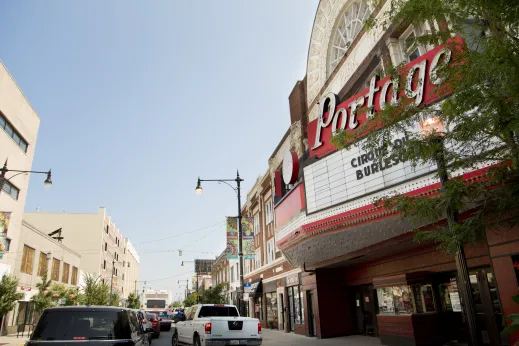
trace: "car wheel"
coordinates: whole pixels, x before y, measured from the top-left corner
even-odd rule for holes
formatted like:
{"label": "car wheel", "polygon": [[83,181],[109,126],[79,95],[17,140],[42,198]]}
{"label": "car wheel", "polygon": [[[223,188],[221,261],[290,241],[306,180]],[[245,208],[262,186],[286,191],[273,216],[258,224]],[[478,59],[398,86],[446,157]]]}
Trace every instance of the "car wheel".
{"label": "car wheel", "polygon": [[194,346],[201,346],[200,339],[198,335],[196,335],[194,339]]}
{"label": "car wheel", "polygon": [[178,334],[175,332],[172,337],[172,343],[171,341],[172,346],[177,346],[179,345]]}

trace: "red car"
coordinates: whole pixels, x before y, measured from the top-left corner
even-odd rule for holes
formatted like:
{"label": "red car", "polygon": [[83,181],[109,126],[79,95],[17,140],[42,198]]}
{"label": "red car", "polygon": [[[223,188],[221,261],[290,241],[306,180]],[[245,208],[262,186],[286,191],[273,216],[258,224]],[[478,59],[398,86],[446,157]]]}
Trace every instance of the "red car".
{"label": "red car", "polygon": [[153,338],[158,338],[160,335],[161,330],[160,323],[159,319],[157,314],[153,313],[148,313],[147,316],[152,325],[153,331]]}

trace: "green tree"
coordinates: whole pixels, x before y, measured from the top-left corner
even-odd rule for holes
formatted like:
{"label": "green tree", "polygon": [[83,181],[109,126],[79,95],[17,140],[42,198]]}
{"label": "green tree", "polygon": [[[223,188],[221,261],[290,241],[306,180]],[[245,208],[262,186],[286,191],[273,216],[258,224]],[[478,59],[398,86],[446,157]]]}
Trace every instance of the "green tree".
{"label": "green tree", "polygon": [[127,301],[128,307],[134,309],[136,309],[140,308],[140,301],[138,295],[133,292],[131,292],[128,296]]}
{"label": "green tree", "polygon": [[119,291],[115,291],[114,293],[110,294],[109,299],[108,305],[111,306],[120,306],[120,304],[121,296]]}
{"label": "green tree", "polygon": [[32,303],[35,311],[40,315],[45,309],[56,305],[56,302],[53,298],[53,294],[50,288],[52,281],[47,279],[47,274],[45,273],[41,278],[40,282],[36,284],[38,291],[36,295],[32,296],[30,300]]}
{"label": "green tree", "polygon": [[79,296],[78,300],[81,305],[97,305],[104,306],[109,305],[111,298],[110,291],[110,287],[106,283],[102,282],[100,278],[94,275],[85,272],[84,277],[84,284],[81,288],[82,293]]}
{"label": "green tree", "polygon": [[0,282],[0,331],[3,330],[4,320],[4,316],[15,307],[16,302],[24,297],[22,293],[17,293],[18,279],[10,275],[4,274]]}
{"label": "green tree", "polygon": [[197,300],[195,296],[192,294],[190,295],[184,299],[183,304],[186,308],[194,305],[197,304]]}
{"label": "green tree", "polygon": [[180,301],[176,301],[172,303],[171,306],[173,308],[177,308],[182,307],[182,302]]}
{"label": "green tree", "polygon": [[58,305],[63,298],[65,300],[64,305],[66,306],[77,305],[78,301],[78,295],[77,288],[73,287],[69,287],[61,283],[53,283],[50,288],[50,295],[53,301],[54,305]]}
{"label": "green tree", "polygon": [[[420,241],[433,241],[443,250],[453,254],[460,243],[474,244],[485,238],[485,229],[498,224],[516,225],[519,219],[519,152],[516,135],[519,131],[519,38],[517,30],[519,26],[519,3],[503,0],[490,1],[482,0],[439,0],[432,3],[427,0],[388,0],[390,5],[383,21],[366,23],[368,29],[378,26],[400,30],[412,25],[419,26],[427,22],[434,28],[433,22],[439,23],[439,28],[414,39],[416,44],[447,45],[454,51],[451,62],[438,64],[437,75],[443,82],[433,90],[439,94],[452,94],[443,101],[425,109],[420,105],[416,106],[412,99],[401,97],[400,102],[394,105],[389,105],[352,132],[341,131],[332,140],[338,148],[357,146],[366,151],[385,148],[382,154],[391,157],[398,156],[416,166],[437,161],[441,152],[445,163],[445,170],[441,172],[451,177],[446,186],[439,194],[425,197],[389,194],[378,200],[379,204],[402,213],[404,217],[414,220],[416,224],[433,223],[445,216],[448,210],[474,211],[453,228],[445,224],[428,231],[417,230],[416,239]],[[424,119],[424,113],[445,123],[445,132],[426,137],[411,129]],[[492,167],[487,173],[485,178],[468,183],[455,175],[461,170],[472,170],[492,162],[510,163]],[[399,80],[400,92],[405,84],[399,66],[389,72],[392,78]],[[403,145],[395,145],[395,134],[405,135],[407,139]],[[461,34],[465,43],[460,45],[450,38]],[[377,0],[374,5],[382,4]],[[437,140],[440,134],[442,141]]]}
{"label": "green tree", "polygon": [[203,304],[222,304],[226,303],[226,296],[223,292],[223,290],[227,287],[227,283],[222,283],[213,288],[211,286],[209,289],[201,291],[200,302]]}

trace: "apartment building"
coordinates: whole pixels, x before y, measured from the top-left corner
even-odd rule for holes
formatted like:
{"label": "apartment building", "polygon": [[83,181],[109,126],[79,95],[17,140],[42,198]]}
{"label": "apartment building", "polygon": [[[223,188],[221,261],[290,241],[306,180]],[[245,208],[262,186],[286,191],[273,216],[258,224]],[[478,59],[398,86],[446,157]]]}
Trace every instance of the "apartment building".
{"label": "apartment building", "polygon": [[[5,164],[7,169],[27,171],[31,170],[40,121],[38,116],[4,65],[0,61],[0,168]],[[29,182],[30,174],[20,174],[13,172],[7,172],[3,180],[0,176],[0,274],[12,272],[16,265],[16,252],[19,247],[23,215]],[[46,177],[43,177],[41,186],[43,190],[43,182]],[[42,178],[36,175],[35,179]]]}
{"label": "apartment building", "polygon": [[18,326],[30,322],[32,314],[29,304],[31,297],[39,293],[36,285],[41,282],[43,275],[47,274],[48,280],[70,286],[78,287],[79,283],[79,270],[81,263],[81,255],[67,247],[57,239],[48,235],[27,222],[26,220],[22,220],[22,227],[18,244],[18,248],[15,250],[16,256],[15,264],[12,268],[11,272],[19,281],[18,291],[24,294],[23,298],[17,302],[16,307],[7,315],[7,333],[15,333]]}
{"label": "apartment building", "polygon": [[25,213],[25,219],[31,224],[45,232],[54,230],[62,227],[63,244],[82,255],[81,268],[84,272],[98,276],[112,287],[113,292],[120,292],[123,299],[127,297],[129,293],[135,290],[135,282],[138,278],[139,265],[138,256],[130,241],[125,239],[109,215],[108,217],[105,207],[100,207],[97,213],[59,213],[37,212]]}
{"label": "apartment building", "polygon": [[134,292],[138,294],[137,290],[137,286],[139,275],[139,267],[140,259],[138,254],[131,242],[128,238],[123,238],[123,253],[121,259],[122,259],[121,278],[122,283],[121,288],[121,293],[123,297],[127,297],[130,292]]}

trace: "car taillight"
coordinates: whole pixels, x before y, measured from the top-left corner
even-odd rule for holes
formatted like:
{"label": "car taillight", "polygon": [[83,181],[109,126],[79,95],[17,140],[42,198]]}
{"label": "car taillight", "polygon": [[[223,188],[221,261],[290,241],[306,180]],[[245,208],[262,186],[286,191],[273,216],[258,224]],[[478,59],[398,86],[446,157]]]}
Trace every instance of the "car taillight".
{"label": "car taillight", "polygon": [[205,326],[205,333],[207,334],[211,334],[211,332],[212,324],[210,323],[206,323]]}
{"label": "car taillight", "polygon": [[258,323],[258,334],[261,334],[262,330],[261,323]]}
{"label": "car taillight", "polygon": [[159,323],[157,321],[153,321],[153,325],[157,325]]}

